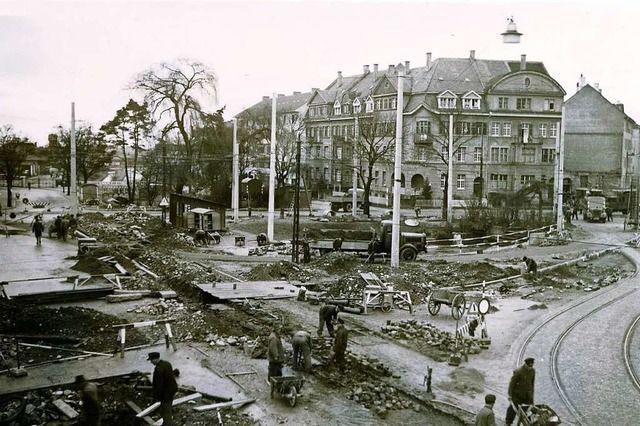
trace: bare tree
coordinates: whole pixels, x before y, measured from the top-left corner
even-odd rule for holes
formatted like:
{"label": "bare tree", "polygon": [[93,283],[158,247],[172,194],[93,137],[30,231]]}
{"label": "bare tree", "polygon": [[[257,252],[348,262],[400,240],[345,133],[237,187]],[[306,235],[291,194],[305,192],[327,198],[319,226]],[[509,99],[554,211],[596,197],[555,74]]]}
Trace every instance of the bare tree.
{"label": "bare tree", "polygon": [[31,143],[25,138],[20,138],[13,130],[12,126],[3,126],[0,130],[0,172],[4,174],[7,186],[7,207],[11,207],[12,203],[11,188],[12,190],[14,180],[23,174],[24,169],[22,165],[30,153],[34,152],[36,148],[35,143]]}

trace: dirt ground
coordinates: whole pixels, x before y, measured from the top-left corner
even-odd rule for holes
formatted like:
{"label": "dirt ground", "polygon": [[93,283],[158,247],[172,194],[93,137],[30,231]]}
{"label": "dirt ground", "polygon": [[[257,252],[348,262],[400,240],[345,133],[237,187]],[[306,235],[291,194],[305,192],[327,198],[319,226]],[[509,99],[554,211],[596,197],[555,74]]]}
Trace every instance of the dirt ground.
{"label": "dirt ground", "polygon": [[[616,254],[568,267],[564,266],[534,278],[517,278],[488,290],[493,309],[486,319],[492,346],[480,350],[470,337],[465,345],[472,352],[459,368],[447,364],[448,356],[456,350],[455,337],[456,322],[445,305],[436,316],[429,315],[425,302],[431,290],[447,286],[459,286],[510,277],[520,273],[522,252],[515,248],[511,256],[474,261],[428,258],[391,268],[388,263],[365,264],[359,256],[336,253],[314,258],[310,264],[294,264],[285,260],[269,264],[212,261],[192,262],[175,255],[175,250],[213,253],[212,249],[194,247],[186,231],[161,228],[157,219],[122,213],[106,218],[98,214],[83,216],[80,227],[92,236],[98,236],[102,247],[79,260],[73,268],[86,273],[108,273],[109,267],[97,258],[110,255],[129,271],[136,271],[134,260],[162,277],[156,281],[138,270],[122,282],[123,290],[175,290],[179,297],[174,300],[149,298],[121,303],[85,302],[53,306],[19,306],[3,301],[0,319],[0,333],[72,336],[67,347],[88,351],[109,352],[115,349],[111,324],[167,317],[175,318],[175,338],[181,344],[200,346],[221,369],[253,368],[262,374],[239,379],[268,415],[255,420],[232,410],[223,421],[227,425],[278,424],[344,424],[351,425],[402,424],[467,425],[472,416],[459,409],[454,417],[437,409],[447,405],[429,403],[438,399],[473,411],[479,409],[484,392],[504,393],[510,369],[505,367],[515,335],[544,310],[563,304],[631,275],[633,270],[622,255]],[[395,289],[408,292],[413,303],[413,312],[396,308],[387,314],[375,309],[366,315],[342,314],[350,333],[347,374],[340,372],[333,363],[330,340],[318,339],[313,350],[314,374],[307,376],[299,406],[293,409],[280,399],[267,398],[265,341],[273,325],[284,322],[283,338],[290,366],[290,336],[300,328],[316,334],[319,305],[292,299],[252,301],[230,305],[211,304],[193,287],[194,283],[230,280],[228,274],[245,281],[281,279],[306,283],[310,293],[341,299],[360,299],[366,284],[359,274],[371,271]],[[255,234],[263,231],[265,218],[251,217],[231,227],[223,242],[231,241],[234,233],[249,236],[248,243],[254,245]],[[123,388],[108,394],[117,396],[104,402],[113,424],[120,424],[124,415],[117,399],[131,387],[117,381],[103,385]],[[23,356],[32,365],[63,357],[69,353],[29,348]],[[217,423],[214,413],[194,415],[191,410],[179,409],[180,424],[193,425]],[[163,334],[150,328],[137,330],[128,337],[131,344],[142,345],[163,340]],[[301,226],[309,232],[330,226],[313,218],[305,218]],[[291,219],[276,220],[276,237],[286,238]],[[538,257],[540,268],[562,262],[563,256]],[[433,369],[433,393],[426,393],[424,378],[428,366]],[[12,363],[14,355],[12,340],[4,340],[2,350]],[[346,222],[339,225],[366,231],[373,223]],[[136,394],[141,404],[148,403],[148,396]]]}

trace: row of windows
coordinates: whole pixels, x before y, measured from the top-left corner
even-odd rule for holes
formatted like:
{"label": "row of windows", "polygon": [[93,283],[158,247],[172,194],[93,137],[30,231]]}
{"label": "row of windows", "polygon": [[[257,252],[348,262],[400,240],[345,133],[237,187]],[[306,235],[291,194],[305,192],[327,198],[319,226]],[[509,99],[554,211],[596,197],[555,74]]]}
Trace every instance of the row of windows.
{"label": "row of windows", "polygon": [[[490,174],[488,189],[504,190],[508,189],[508,174]],[[467,181],[468,179],[466,174],[457,174],[455,183],[457,190],[467,190]],[[520,175],[520,184],[521,188],[525,188],[536,180],[536,175]],[[444,189],[446,181],[446,175],[442,174],[441,177],[441,189]],[[546,177],[542,176],[542,181],[546,181]]]}
{"label": "row of windows", "polygon": [[[365,102],[365,112],[369,113],[374,111],[391,110],[395,110],[397,106],[397,96],[391,96],[373,100],[370,96]],[[358,98],[351,104],[347,103],[343,104],[336,100],[333,106],[333,116],[347,115],[352,113],[357,114],[362,113],[362,106]],[[321,105],[319,106],[314,106],[309,108],[309,117],[323,116],[327,116],[329,110],[327,105]]]}
{"label": "row of windows", "polygon": [[[512,122],[492,122],[490,125],[490,136],[497,137],[512,137]],[[537,129],[537,137],[544,138],[555,138],[558,134],[558,123],[539,123]],[[529,123],[520,123],[518,129],[518,135],[521,141],[526,143],[532,141],[533,133],[532,125]]]}
{"label": "row of windows", "polygon": [[[515,98],[515,110],[532,110],[532,98],[524,97],[520,98]],[[498,109],[505,110],[509,110],[512,99],[508,97],[498,97]],[[543,109],[546,111],[556,111],[556,103],[555,99],[548,98],[544,100],[544,105]]]}
{"label": "row of windows", "polygon": [[[459,162],[464,163],[469,161],[470,154],[472,162],[479,163],[484,160],[481,147],[474,147],[473,152],[468,154],[467,146],[460,146],[454,153],[454,159]],[[505,147],[490,147],[489,161],[492,163],[506,163],[510,162],[510,157],[509,148]],[[520,162],[527,163],[533,164],[538,162],[537,148],[522,148]],[[552,164],[555,162],[555,156],[556,150],[553,148],[542,148],[540,154],[539,163]],[[428,161],[433,152],[433,148],[421,147],[417,147],[414,151],[414,160],[419,161]],[[446,159],[447,156],[447,147],[443,146],[441,152]]]}

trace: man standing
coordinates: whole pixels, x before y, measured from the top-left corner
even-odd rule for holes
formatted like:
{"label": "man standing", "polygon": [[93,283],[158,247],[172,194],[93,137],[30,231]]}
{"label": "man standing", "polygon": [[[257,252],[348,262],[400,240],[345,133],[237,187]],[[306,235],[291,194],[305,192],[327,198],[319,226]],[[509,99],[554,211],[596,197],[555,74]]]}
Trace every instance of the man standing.
{"label": "man standing", "polygon": [[338,324],[335,336],[334,343],[335,360],[340,370],[344,372],[345,364],[345,352],[347,347],[348,337],[348,331],[344,325],[344,321],[341,317],[336,320]]}
{"label": "man standing", "polygon": [[172,426],[172,408],[173,398],[177,390],[177,385],[174,374],[172,365],[167,361],[161,360],[159,352],[152,352],[148,354],[148,359],[155,367],[153,374],[153,380],[152,384],[153,390],[153,397],[155,401],[160,402],[159,413],[163,420],[163,426]]}
{"label": "man standing", "polygon": [[485,397],[485,406],[477,413],[475,421],[475,426],[496,426],[495,419],[495,415],[493,411],[493,407],[496,400],[496,396],[492,394],[487,394]]}
{"label": "man standing", "polygon": [[269,378],[282,376],[282,369],[284,358],[284,347],[283,347],[279,331],[279,326],[275,326],[272,331],[269,337],[268,350],[267,356],[269,364],[267,381],[270,383]]}
{"label": "man standing", "polygon": [[36,243],[37,245],[41,245],[41,240],[42,234],[44,230],[44,225],[42,221],[40,216],[38,214],[35,219],[34,223],[32,225],[32,231],[34,232],[36,239]]}
{"label": "man standing", "polygon": [[71,239],[74,239],[75,237],[75,231],[77,230],[78,222],[76,218],[75,218],[73,214],[71,214],[69,220],[69,232]]}
{"label": "man standing", "polygon": [[327,304],[327,305],[322,306],[319,312],[319,327],[317,331],[318,336],[322,336],[324,325],[326,324],[327,329],[331,337],[334,337],[334,329],[332,321],[336,319],[339,312],[343,310],[342,306],[339,306]]}
{"label": "man standing", "polygon": [[294,334],[292,341],[293,353],[294,370],[298,371],[302,369],[302,357],[304,360],[304,372],[310,373],[312,368],[310,352],[311,353],[312,342],[310,333],[303,331],[299,331]]}
{"label": "man standing", "polygon": [[79,375],[75,377],[75,383],[81,393],[82,409],[78,424],[80,426],[100,426],[101,422],[100,418],[101,410],[100,404],[98,398],[98,392],[97,387],[94,383],[87,381],[83,375]]}
{"label": "man standing", "polygon": [[534,358],[526,358],[523,366],[515,370],[509,384],[508,392],[509,400],[513,403],[508,406],[506,417],[506,425],[512,425],[516,415],[516,412],[513,406],[517,407],[523,404],[531,405],[534,404],[534,391],[535,379]]}

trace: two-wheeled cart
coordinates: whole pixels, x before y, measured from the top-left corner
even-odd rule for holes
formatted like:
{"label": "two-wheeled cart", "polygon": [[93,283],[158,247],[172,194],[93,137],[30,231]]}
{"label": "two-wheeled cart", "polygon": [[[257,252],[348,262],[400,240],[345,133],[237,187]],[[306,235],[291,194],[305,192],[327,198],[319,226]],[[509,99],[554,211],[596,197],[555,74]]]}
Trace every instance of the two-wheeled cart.
{"label": "two-wheeled cart", "polygon": [[545,404],[533,405],[522,404],[516,407],[511,400],[510,402],[512,408],[516,411],[518,419],[518,424],[521,424],[525,426],[557,426],[561,424],[559,417],[555,411]]}
{"label": "two-wheeled cart", "polygon": [[427,306],[428,310],[431,315],[437,315],[442,305],[451,306],[451,316],[457,320],[461,319],[465,312],[470,310],[473,304],[476,306],[479,313],[483,315],[489,312],[490,305],[490,301],[484,294],[479,292],[463,293],[462,291],[451,288],[442,288],[440,289],[433,289],[430,293],[427,299]]}
{"label": "two-wheeled cart", "polygon": [[269,378],[270,386],[270,395],[272,399],[277,395],[287,398],[291,407],[295,407],[299,393],[303,386],[305,381],[304,377],[292,376],[273,376]]}

